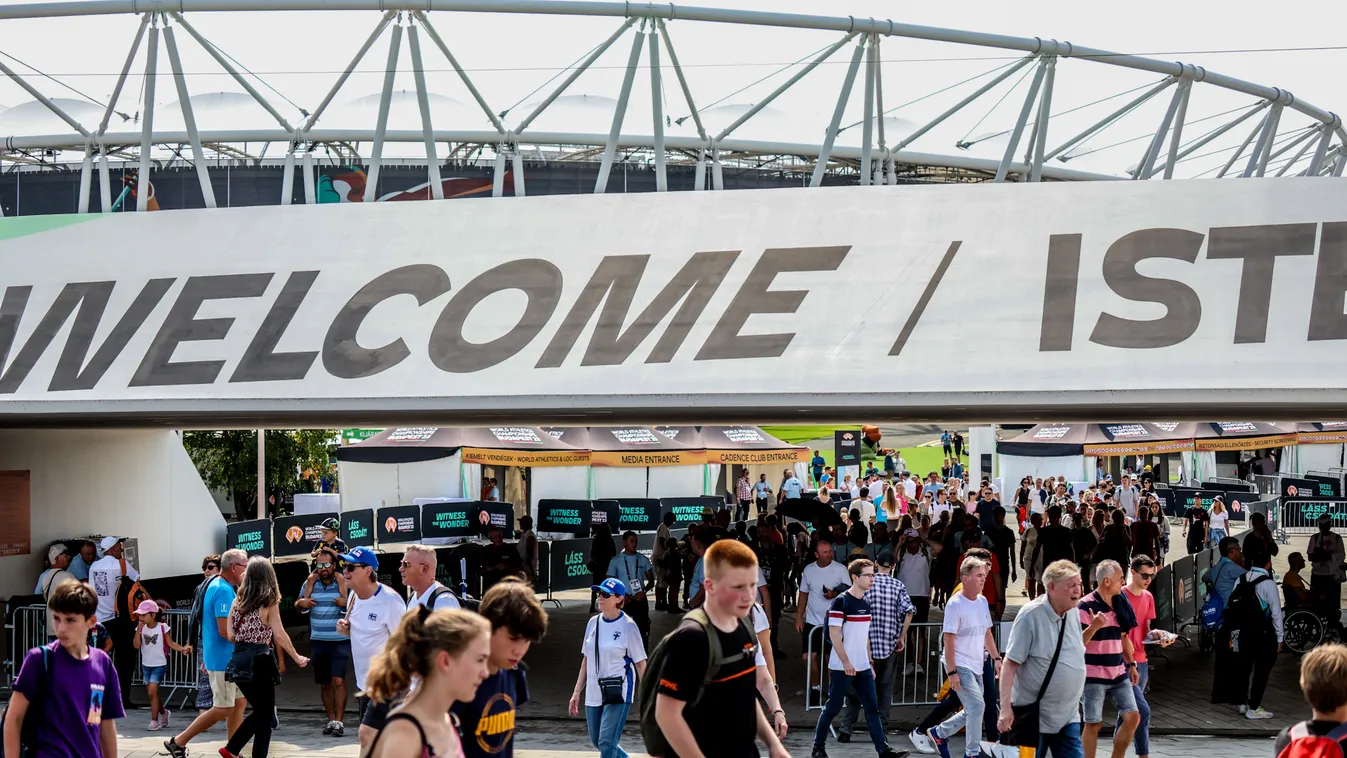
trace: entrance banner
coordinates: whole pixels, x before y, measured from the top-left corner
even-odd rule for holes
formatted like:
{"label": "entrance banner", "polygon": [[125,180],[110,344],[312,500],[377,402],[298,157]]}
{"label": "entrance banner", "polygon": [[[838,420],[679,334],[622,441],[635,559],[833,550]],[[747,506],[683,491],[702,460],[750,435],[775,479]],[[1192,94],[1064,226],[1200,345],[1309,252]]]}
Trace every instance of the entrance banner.
{"label": "entrance banner", "polygon": [[423,538],[447,538],[476,536],[480,531],[480,527],[474,518],[477,510],[472,502],[441,502],[423,504],[421,529]]}
{"label": "entrance banner", "polygon": [[592,505],[590,500],[552,499],[540,499],[538,506],[538,516],[537,531],[547,533],[569,533],[578,536],[589,536]]}
{"label": "entrance banner", "polygon": [[411,505],[386,507],[377,510],[376,521],[379,545],[420,542],[422,536],[421,518],[423,506]]}
{"label": "entrance banner", "polygon": [[340,517],[342,539],[350,549],[357,546],[372,547],[375,545],[374,509],[361,509],[342,513]]}
{"label": "entrance banner", "polygon": [[1197,451],[1234,451],[1253,450],[1294,445],[1298,443],[1298,435],[1294,433],[1256,437],[1205,438],[1195,440]]}
{"label": "entrance banner", "polygon": [[[1341,354],[1347,330],[1340,270],[1347,259],[1347,182],[1286,180],[1245,182],[1063,182],[540,196],[510,202],[326,204],[59,216],[0,218],[0,346],[0,421],[14,427],[36,416],[49,426],[111,413],[136,422],[172,415],[181,425],[229,417],[316,421],[343,413],[435,414],[438,419],[507,418],[606,413],[622,418],[791,418],[847,410],[859,417],[897,408],[919,408],[926,417],[1089,414],[1121,408],[1221,417],[1297,407],[1308,417],[1342,412]],[[464,460],[513,465],[584,464],[582,453],[465,450]],[[954,332],[969,336],[962,348],[996,371],[931,371],[920,357],[942,353]],[[743,464],[793,462],[807,453],[751,451],[708,444],[708,462]],[[1297,439],[1291,434],[1198,439],[1200,450],[1281,446]],[[106,256],[108,239],[138,240],[135,256]],[[869,307],[856,307],[857,281],[880,295]],[[1241,368],[1239,392],[1212,365]],[[643,233],[634,239],[629,227],[606,219],[641,219]],[[962,309],[968,292],[999,293]],[[1137,372],[1137,365],[1166,366],[1163,372]],[[867,374],[859,393],[855,366]]]}
{"label": "entrance banner", "polygon": [[321,538],[321,523],[328,518],[337,518],[339,514],[335,512],[327,512],[279,517],[273,520],[273,540],[274,550],[273,557],[308,556]]}
{"label": "entrance banner", "polygon": [[272,557],[272,524],[270,519],[253,520],[228,523],[226,527],[226,549],[238,549],[246,551],[250,558],[255,556]]}

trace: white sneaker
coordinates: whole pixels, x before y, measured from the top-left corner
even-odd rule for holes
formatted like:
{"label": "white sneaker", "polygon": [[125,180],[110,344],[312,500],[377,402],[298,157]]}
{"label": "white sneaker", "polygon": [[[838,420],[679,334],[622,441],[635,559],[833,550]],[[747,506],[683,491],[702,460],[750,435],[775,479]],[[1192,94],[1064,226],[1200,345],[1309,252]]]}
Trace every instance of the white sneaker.
{"label": "white sneaker", "polygon": [[916,667],[914,663],[908,663],[903,672],[904,676],[910,676],[914,674],[916,670]]}
{"label": "white sneaker", "polygon": [[1253,720],[1273,719],[1274,714],[1259,707],[1260,708],[1249,709],[1245,714],[1246,718]]}
{"label": "white sneaker", "polygon": [[915,668],[915,674],[918,676],[923,676],[925,673],[924,668],[918,663]]}
{"label": "white sneaker", "polygon": [[1240,704],[1237,709],[1239,714],[1244,715],[1248,712],[1248,708],[1246,704]]}
{"label": "white sneaker", "polygon": [[917,730],[913,730],[909,735],[909,739],[913,746],[920,752],[926,754],[933,754],[937,751],[931,744],[928,738]]}
{"label": "white sneaker", "polygon": [[160,730],[163,726],[157,718],[151,720],[147,728],[148,731],[156,731]]}

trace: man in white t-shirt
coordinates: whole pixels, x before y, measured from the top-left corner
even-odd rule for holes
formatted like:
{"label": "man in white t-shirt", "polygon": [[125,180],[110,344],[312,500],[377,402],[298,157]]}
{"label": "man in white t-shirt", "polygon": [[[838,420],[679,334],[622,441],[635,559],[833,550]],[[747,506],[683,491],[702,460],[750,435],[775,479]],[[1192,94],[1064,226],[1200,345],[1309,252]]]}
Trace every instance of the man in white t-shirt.
{"label": "man in white t-shirt", "polygon": [[[54,590],[62,584],[73,581],[80,581],[68,570],[71,560],[69,552],[64,543],[57,543],[50,546],[48,553],[48,561],[52,567],[40,575],[38,585],[39,593],[44,597],[44,601],[49,603]],[[48,608],[47,613],[47,636],[49,642],[56,640],[56,632],[53,612]]]}
{"label": "man in white t-shirt", "polygon": [[1117,506],[1123,509],[1129,520],[1136,520],[1139,498],[1139,490],[1134,484],[1130,475],[1124,474],[1121,484],[1118,488],[1115,497]]}
{"label": "man in white t-shirt", "polygon": [[[806,566],[803,571],[797,602],[797,616],[796,629],[801,635],[801,648],[807,668],[807,681],[815,696],[821,701],[821,688],[814,676],[818,666],[818,656],[830,647],[826,630],[815,631],[826,626],[828,610],[833,600],[851,584],[846,567],[833,561],[834,552],[832,543],[822,539],[816,548],[817,561]],[[808,652],[811,638],[814,648],[812,655]]]}
{"label": "man in white t-shirt", "polygon": [[461,604],[454,592],[435,579],[437,567],[437,559],[434,548],[425,545],[415,544],[408,547],[399,568],[404,583],[412,592],[408,607],[427,606],[434,595],[432,610],[448,610],[461,608]]}
{"label": "man in white t-shirt", "polygon": [[994,669],[999,675],[1001,660],[992,631],[993,624],[987,600],[981,593],[990,571],[989,563],[970,556],[960,565],[961,592],[955,595],[946,606],[943,626],[944,660],[951,688],[958,693],[964,710],[929,730],[926,735],[943,755],[948,755],[946,740],[961,728],[967,729],[965,755],[975,757],[980,755],[984,713],[983,682],[984,655],[990,655],[994,663]]}
{"label": "man in white t-shirt", "polygon": [[901,484],[905,495],[908,500],[912,500],[916,499],[917,491],[917,481],[911,476],[910,472],[903,470],[900,477]]}
{"label": "man in white t-shirt", "polygon": [[[337,622],[338,632],[351,638],[352,661],[357,689],[357,701],[362,721],[370,705],[370,698],[364,694],[366,676],[374,656],[380,652],[406,612],[406,605],[396,591],[378,581],[378,558],[370,548],[357,547],[339,557],[345,562],[345,578],[351,593],[348,599],[346,616]],[[359,732],[362,753],[367,750],[378,730],[362,723]]]}
{"label": "man in white t-shirt", "polygon": [[[903,533],[901,546],[896,555],[896,566],[893,574],[905,587],[914,608],[913,624],[926,624],[929,618],[930,600],[930,580],[931,556],[918,530],[910,528]],[[909,662],[904,671],[904,675],[924,675],[924,669],[919,663]],[[921,655],[914,655],[910,657],[920,660]],[[912,642],[916,642],[914,633]]]}
{"label": "man in white t-shirt", "polygon": [[[98,621],[104,625],[113,643],[113,657],[119,680],[130,683],[132,675],[139,663],[139,652],[133,647],[135,623],[129,616],[122,617],[117,614],[116,599],[122,577],[126,577],[134,581],[139,579],[138,571],[128,562],[124,560],[123,538],[107,536],[99,544],[104,556],[93,563],[89,570],[89,582],[93,587],[98,600],[97,613]],[[120,689],[124,707],[130,708],[129,697],[133,687],[127,686]]]}

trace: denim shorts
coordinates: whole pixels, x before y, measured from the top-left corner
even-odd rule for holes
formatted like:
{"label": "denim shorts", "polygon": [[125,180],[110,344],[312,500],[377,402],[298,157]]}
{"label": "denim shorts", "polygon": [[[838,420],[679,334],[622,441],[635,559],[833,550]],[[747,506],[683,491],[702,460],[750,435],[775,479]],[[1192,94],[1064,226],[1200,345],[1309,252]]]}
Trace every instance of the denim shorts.
{"label": "denim shorts", "polygon": [[142,665],[142,679],[145,684],[158,684],[162,682],[166,673],[167,666],[146,666]]}
{"label": "denim shorts", "polygon": [[1083,696],[1084,723],[1097,724],[1102,723],[1104,702],[1106,697],[1112,701],[1119,714],[1138,712],[1138,708],[1130,678],[1125,677],[1120,681],[1112,684],[1086,683]]}

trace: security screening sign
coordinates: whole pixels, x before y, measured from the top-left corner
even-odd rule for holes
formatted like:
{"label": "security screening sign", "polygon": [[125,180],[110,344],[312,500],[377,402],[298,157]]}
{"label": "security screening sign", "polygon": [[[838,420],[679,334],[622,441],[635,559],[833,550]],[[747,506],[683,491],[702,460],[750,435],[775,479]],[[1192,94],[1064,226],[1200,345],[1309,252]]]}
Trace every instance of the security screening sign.
{"label": "security screening sign", "polygon": [[[698,418],[751,413],[758,419],[799,419],[798,412],[941,416],[1105,410],[1112,416],[1208,416],[1237,408],[1244,417],[1288,408],[1341,414],[1347,315],[1347,182],[1291,179],[795,189],[525,198],[461,204],[407,203],[273,207],[2,219],[0,223],[0,422],[77,425],[109,413],[128,424],[157,419],[331,418],[343,414],[446,419],[608,412],[611,418]],[[976,357],[982,371],[929,372],[923,358],[946,351],[952,337]]]}

